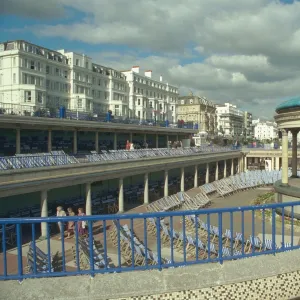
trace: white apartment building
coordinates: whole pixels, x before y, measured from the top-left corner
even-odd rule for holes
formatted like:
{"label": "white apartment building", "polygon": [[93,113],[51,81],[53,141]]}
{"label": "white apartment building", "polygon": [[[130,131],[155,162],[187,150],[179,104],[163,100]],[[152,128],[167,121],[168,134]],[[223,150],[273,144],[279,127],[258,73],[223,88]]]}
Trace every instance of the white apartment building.
{"label": "white apartment building", "polygon": [[240,136],[244,134],[244,112],[238,109],[237,106],[230,103],[225,103],[222,105],[216,105],[217,118],[218,130],[221,133],[225,136]]}
{"label": "white apartment building", "polygon": [[177,87],[170,85],[166,82],[164,82],[162,76],[160,76],[159,80],[155,80],[152,76],[152,70],[145,71],[143,75],[140,71],[139,66],[135,66],[130,70],[126,71],[122,71],[129,85],[129,117],[134,118],[146,119],[167,120],[174,123],[176,120],[176,102],[179,95]]}
{"label": "white apartment building", "polygon": [[277,138],[278,138],[277,125],[275,122],[268,122],[270,121],[263,122],[258,119],[257,120],[253,120],[254,130],[254,137],[259,140],[271,140]]}
{"label": "white apartment building", "polygon": [[20,114],[32,113],[40,108],[57,108],[62,105],[70,109],[97,114],[106,112],[110,108],[115,116],[128,116],[128,107],[129,93],[128,84],[124,74],[115,70],[93,63],[91,59],[85,55],[63,50],[55,51],[20,40],[0,44],[0,108],[5,109]]}

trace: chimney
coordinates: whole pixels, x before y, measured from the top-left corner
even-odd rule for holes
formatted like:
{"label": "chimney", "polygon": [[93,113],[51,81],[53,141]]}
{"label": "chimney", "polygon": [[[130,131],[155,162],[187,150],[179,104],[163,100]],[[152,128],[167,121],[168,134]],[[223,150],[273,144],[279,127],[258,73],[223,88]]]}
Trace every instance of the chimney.
{"label": "chimney", "polygon": [[160,75],[160,82],[162,82],[163,78],[162,79],[162,75]]}
{"label": "chimney", "polygon": [[146,71],[145,72],[145,76],[149,78],[153,77],[152,76],[152,70],[148,70]]}
{"label": "chimney", "polygon": [[139,66],[133,66],[132,69],[133,72],[139,73]]}

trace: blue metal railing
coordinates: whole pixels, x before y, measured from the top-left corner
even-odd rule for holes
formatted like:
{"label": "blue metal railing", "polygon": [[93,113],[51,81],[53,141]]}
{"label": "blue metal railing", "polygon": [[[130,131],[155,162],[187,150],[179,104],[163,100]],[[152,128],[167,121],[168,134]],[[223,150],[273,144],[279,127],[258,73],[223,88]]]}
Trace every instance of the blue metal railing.
{"label": "blue metal railing", "polygon": [[[294,220],[294,211],[300,208],[300,202],[217,209],[207,209],[188,211],[137,214],[104,215],[77,217],[19,218],[0,219],[2,253],[0,255],[0,280],[22,280],[26,278],[65,276],[87,274],[93,276],[98,273],[106,273],[179,267],[196,264],[212,262],[218,262],[222,264],[225,260],[239,259],[267,254],[275,254],[281,252],[300,248],[297,239],[295,227],[300,225]],[[64,227],[66,222],[75,222],[74,239],[65,240],[63,230],[59,235],[61,239],[59,243],[51,231],[59,221]],[[7,240],[11,239],[11,235],[15,235],[17,259],[17,266],[10,260],[12,255],[8,249]],[[44,225],[45,240],[36,242],[36,230],[42,221]],[[291,217],[289,221],[283,216],[277,216],[276,211],[289,210]],[[277,222],[282,222],[282,226],[276,226]],[[23,258],[27,258],[27,267],[25,263]],[[13,230],[7,230],[14,224]]]}

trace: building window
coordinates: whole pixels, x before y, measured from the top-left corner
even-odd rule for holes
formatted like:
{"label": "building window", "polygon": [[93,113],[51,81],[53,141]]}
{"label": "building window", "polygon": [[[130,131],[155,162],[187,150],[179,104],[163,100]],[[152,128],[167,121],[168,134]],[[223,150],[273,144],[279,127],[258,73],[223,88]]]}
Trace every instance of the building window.
{"label": "building window", "polygon": [[82,108],[82,99],[77,99],[77,108]]}
{"label": "building window", "polygon": [[13,61],[13,67],[16,67],[16,58],[14,56]]}
{"label": "building window", "polygon": [[41,92],[37,92],[37,101],[39,104],[43,103],[43,93]]}
{"label": "building window", "polygon": [[16,84],[16,74],[14,72],[13,77],[13,84]]}
{"label": "building window", "polygon": [[88,70],[89,66],[88,62],[86,62],[86,63],[86,67]]}
{"label": "building window", "polygon": [[34,61],[31,61],[31,66],[30,67],[33,71],[35,69],[35,65]]}
{"label": "building window", "polygon": [[50,66],[47,65],[46,68],[46,74],[50,74]]}
{"label": "building window", "polygon": [[79,59],[76,59],[76,66],[79,66]]}
{"label": "building window", "polygon": [[34,76],[30,76],[30,84],[35,84],[35,77]]}
{"label": "building window", "polygon": [[25,91],[25,102],[31,102],[31,91]]}
{"label": "building window", "polygon": [[138,105],[140,105],[140,99],[138,99]]}

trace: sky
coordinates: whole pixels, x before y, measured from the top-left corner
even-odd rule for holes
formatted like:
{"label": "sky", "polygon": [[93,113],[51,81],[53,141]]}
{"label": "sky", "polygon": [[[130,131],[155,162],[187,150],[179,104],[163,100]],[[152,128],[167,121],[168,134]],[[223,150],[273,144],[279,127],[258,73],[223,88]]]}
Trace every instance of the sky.
{"label": "sky", "polygon": [[63,49],[83,53],[93,58],[97,63],[120,70],[128,70],[137,64],[143,70],[152,69],[154,78],[162,75],[164,80],[178,86],[181,96],[193,91],[195,95],[203,96],[216,103],[230,102],[262,119],[272,119],[276,106],[283,101],[300,95],[300,2],[289,0],[246,0],[242,1],[220,0],[86,0],[2,0],[0,24],[0,41],[22,39],[52,49]]}

